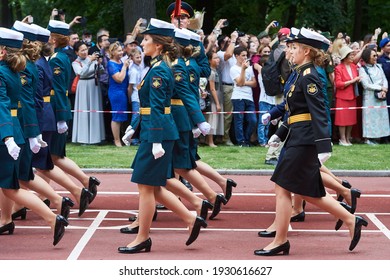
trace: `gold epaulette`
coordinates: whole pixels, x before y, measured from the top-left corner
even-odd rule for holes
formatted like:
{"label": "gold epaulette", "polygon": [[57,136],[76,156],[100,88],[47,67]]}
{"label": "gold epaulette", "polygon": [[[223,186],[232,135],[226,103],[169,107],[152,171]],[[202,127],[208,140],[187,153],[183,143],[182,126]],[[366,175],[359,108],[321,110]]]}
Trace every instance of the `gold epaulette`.
{"label": "gold epaulette", "polygon": [[310,68],[306,68],[308,69],[304,70],[303,75],[304,76],[311,73],[311,69]]}
{"label": "gold epaulette", "polygon": [[173,66],[177,64],[178,64],[178,59],[176,59],[170,64]]}
{"label": "gold epaulette", "polygon": [[57,52],[53,54],[50,58],[55,58],[57,56],[58,52]]}
{"label": "gold epaulette", "polygon": [[159,66],[160,65],[162,61],[160,61],[156,62],[153,66],[153,68]]}

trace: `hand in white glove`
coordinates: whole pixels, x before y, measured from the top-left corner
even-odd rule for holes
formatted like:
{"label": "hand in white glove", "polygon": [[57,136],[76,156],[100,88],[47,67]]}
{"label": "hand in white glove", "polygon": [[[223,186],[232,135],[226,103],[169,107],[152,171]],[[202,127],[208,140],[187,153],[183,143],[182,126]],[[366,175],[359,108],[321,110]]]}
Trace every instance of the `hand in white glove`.
{"label": "hand in white glove", "polygon": [[323,164],[331,157],[331,153],[319,153],[318,156],[318,158],[321,163],[322,164]]}
{"label": "hand in white glove", "polygon": [[203,123],[198,123],[197,125],[203,135],[206,136],[209,132],[211,128],[210,124],[206,122],[201,122]]}
{"label": "hand in white glove", "polygon": [[41,147],[41,144],[39,144],[37,138],[28,138],[31,151],[36,154],[37,153],[38,153]]}
{"label": "hand in white glove", "polygon": [[198,138],[200,136],[201,132],[202,131],[198,128],[193,128],[192,130],[193,136],[194,138]]}
{"label": "hand in white glove", "polygon": [[281,139],[275,134],[273,134],[270,138],[268,142],[269,146],[274,147],[278,147],[280,145],[281,141]]}
{"label": "hand in white glove", "polygon": [[47,147],[48,145],[44,140],[43,142],[42,135],[43,134],[39,134],[36,138],[37,138],[38,142],[41,146],[41,148]]}
{"label": "hand in white glove", "polygon": [[19,157],[20,149],[20,148],[15,142],[13,137],[9,137],[7,141],[5,141],[5,144],[7,148],[9,154],[15,161]]}
{"label": "hand in white glove", "polygon": [[59,134],[61,134],[65,133],[68,129],[68,127],[65,121],[58,121],[57,124],[57,130]]}
{"label": "hand in white glove", "polygon": [[270,122],[271,116],[269,113],[266,113],[262,115],[261,120],[263,125],[266,125]]}
{"label": "hand in white glove", "polygon": [[131,145],[130,144],[131,139],[135,132],[131,125],[129,125],[126,130],[125,133],[125,134],[122,138],[122,140],[125,144],[127,146]]}
{"label": "hand in white glove", "polygon": [[161,157],[165,154],[165,150],[163,148],[161,143],[153,143],[152,153],[153,153],[155,159],[157,159]]}

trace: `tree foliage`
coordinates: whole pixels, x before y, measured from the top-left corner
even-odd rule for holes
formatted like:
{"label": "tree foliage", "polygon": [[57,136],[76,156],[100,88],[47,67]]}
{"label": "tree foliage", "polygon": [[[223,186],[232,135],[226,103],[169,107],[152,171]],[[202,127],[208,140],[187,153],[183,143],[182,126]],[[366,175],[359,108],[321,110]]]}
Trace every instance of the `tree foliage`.
{"label": "tree foliage", "polygon": [[[390,8],[390,2],[385,0],[316,0],[253,0],[249,1],[235,0],[216,0],[212,1],[202,0],[186,0],[196,9],[200,11],[203,7],[207,7],[203,29],[206,33],[210,33],[219,18],[228,18],[230,25],[224,29],[224,33],[229,34],[236,29],[249,33],[256,34],[261,31],[273,20],[280,21],[280,26],[297,27],[304,26],[331,32],[334,36],[339,32],[347,32],[355,40],[363,38],[365,34],[374,32],[374,28],[381,27],[383,31],[390,31],[390,23],[387,19]],[[66,10],[66,19],[68,23],[77,15],[85,16],[87,20],[86,26],[75,25],[75,30],[81,33],[85,28],[95,33],[101,26],[109,29],[112,37],[122,38],[125,33],[132,30],[132,26],[139,17],[149,18],[154,17],[165,20],[169,20],[166,14],[166,8],[174,0],[102,0],[98,1],[86,0],[81,1],[77,0],[1,0],[0,25],[8,27],[17,19],[21,19],[28,14],[33,14],[35,23],[43,26],[47,25],[52,8],[61,8]]]}

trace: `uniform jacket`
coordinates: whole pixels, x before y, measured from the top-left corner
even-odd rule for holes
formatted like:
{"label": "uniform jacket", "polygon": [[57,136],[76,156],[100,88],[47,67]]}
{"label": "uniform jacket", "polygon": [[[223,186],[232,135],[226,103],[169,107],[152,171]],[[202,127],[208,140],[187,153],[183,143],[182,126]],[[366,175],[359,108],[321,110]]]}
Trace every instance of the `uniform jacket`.
{"label": "uniform jacket", "polygon": [[286,106],[289,117],[301,114],[310,113],[311,117],[311,121],[303,121],[289,124],[286,120],[276,133],[282,141],[286,140],[286,147],[292,146],[311,145],[316,145],[318,153],[326,153],[332,151],[331,144],[331,139],[329,134],[326,111],[322,90],[322,84],[319,78],[317,71],[312,63],[308,63],[296,68],[296,76],[295,83],[292,83],[286,97]]}
{"label": "uniform jacket", "polygon": [[0,141],[0,145],[4,145],[4,138],[9,137],[13,137],[16,144],[24,144],[25,142],[21,127],[18,119],[15,115],[13,118],[11,115],[11,109],[17,110],[18,105],[19,97],[21,91],[20,74],[14,72],[9,68],[5,62],[0,61]]}
{"label": "uniform jacket", "polygon": [[142,81],[139,88],[140,108],[150,108],[150,114],[141,114],[141,118],[137,118],[136,122],[132,122],[132,127],[137,128],[139,121],[140,123],[140,140],[149,142],[150,143],[161,143],[165,140],[174,140],[178,139],[178,131],[175,123],[172,114],[165,114],[163,110],[171,106],[171,99],[173,94],[174,84],[174,79],[172,70],[167,65],[160,57],[157,57],[152,60],[150,69]]}
{"label": "uniform jacket", "polygon": [[204,122],[205,120],[204,116],[200,108],[198,99],[192,92],[190,88],[189,74],[187,69],[186,62],[182,58],[178,58],[173,64],[172,68],[173,68],[175,83],[174,87],[174,91],[172,99],[180,99],[184,105],[171,105],[172,111],[173,116],[176,124],[179,131],[189,131],[193,128],[191,124]]}
{"label": "uniform jacket", "polygon": [[[189,86],[192,93],[195,96],[197,101],[199,102],[200,95],[199,94],[199,84],[201,72],[201,69],[194,58],[188,58],[190,59],[185,59],[186,64],[189,75]],[[197,123],[192,122],[191,126],[195,126]]]}
{"label": "uniform jacket", "polygon": [[41,132],[48,131],[56,131],[56,124],[54,112],[52,107],[51,102],[44,102],[44,97],[50,96],[50,92],[52,88],[52,84],[53,74],[48,62],[44,57],[42,57],[36,61],[36,65],[38,70],[38,78],[37,88],[35,96],[35,107],[39,125]]}
{"label": "uniform jacket", "polygon": [[22,86],[22,90],[20,96],[20,103],[18,107],[18,117],[23,130],[24,136],[27,138],[33,138],[41,133],[39,127],[38,121],[35,108],[35,102],[34,98],[37,87],[38,79],[38,72],[37,68],[35,64],[29,60],[27,60],[26,68],[20,72],[20,81]]}
{"label": "uniform jacket", "polygon": [[67,96],[68,94],[68,86],[70,82],[71,65],[68,56],[61,50],[56,50],[57,52],[52,55],[49,61],[49,64],[52,70],[53,74],[53,78],[52,83],[54,94],[51,99],[51,103],[56,117],[56,121],[67,121],[72,118],[69,101]]}

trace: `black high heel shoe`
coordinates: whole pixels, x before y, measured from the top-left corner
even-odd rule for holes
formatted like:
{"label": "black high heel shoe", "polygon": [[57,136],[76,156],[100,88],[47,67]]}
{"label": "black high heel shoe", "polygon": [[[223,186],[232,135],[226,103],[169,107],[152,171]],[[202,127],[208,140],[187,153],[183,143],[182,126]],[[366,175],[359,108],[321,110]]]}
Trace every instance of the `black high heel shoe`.
{"label": "black high heel shoe", "polygon": [[217,194],[214,205],[213,204],[213,209],[212,213],[209,218],[211,220],[215,218],[219,213],[221,209],[221,203],[223,203],[225,205],[227,202],[225,197],[221,194]]}
{"label": "black high heel shoe", "polygon": [[[350,184],[347,180],[342,180],[342,183],[341,183],[345,188],[350,189],[351,189],[352,186]],[[341,202],[341,200],[342,202],[344,198],[341,194],[337,197],[337,201]]]}
{"label": "black high heel shoe", "polygon": [[192,188],[191,182],[190,184],[187,180],[180,176],[179,178],[180,182],[181,182],[191,191],[193,191],[193,186]]}
{"label": "black high heel shoe", "polygon": [[68,197],[63,197],[62,199],[61,212],[61,216],[62,216],[66,219],[68,219],[70,212],[70,208],[74,206],[74,202]]}
{"label": "black high heel shoe", "polygon": [[143,250],[145,250],[145,252],[150,252],[151,250],[152,242],[151,238],[148,238],[148,239],[141,243],[132,247],[118,247],[118,252],[121,253],[129,254],[138,253],[142,251]]}
{"label": "black high heel shoe", "polygon": [[291,217],[290,220],[290,222],[304,222],[305,218],[305,213],[303,210],[302,212],[296,215]]}
{"label": "black high heel shoe", "polygon": [[89,179],[88,190],[92,193],[92,197],[90,198],[89,203],[93,203],[92,202],[95,198],[97,194],[97,186],[99,186],[101,182],[95,177],[91,176]]}
{"label": "black high heel shoe", "polygon": [[4,232],[8,232],[9,235],[12,235],[14,231],[15,227],[15,226],[14,222],[11,222],[7,224],[0,227],[0,235],[6,233]]}
{"label": "black high heel shoe", "polygon": [[213,209],[213,205],[207,200],[203,200],[202,203],[202,205],[200,213],[200,217],[204,219],[205,220],[207,219],[208,211],[208,209]]}
{"label": "black high heel shoe", "polygon": [[45,199],[44,201],[43,199],[43,203],[49,207],[50,209],[50,205],[51,203],[49,199]]}
{"label": "black high heel shoe", "polygon": [[351,190],[351,213],[354,214],[356,210],[357,204],[357,198],[360,198],[361,194],[361,191],[357,189],[353,188]]}
{"label": "black high heel shoe", "polygon": [[356,216],[355,221],[355,225],[354,234],[351,242],[349,248],[350,251],[352,251],[356,246],[359,242],[361,235],[361,230],[362,226],[363,226],[367,227],[368,223],[368,222],[361,217],[360,216]]}
{"label": "black high heel shoe", "polygon": [[78,216],[80,217],[85,211],[88,207],[89,206],[89,202],[91,199],[93,195],[92,193],[85,188],[83,188],[81,194],[80,200],[79,211]]}
{"label": "black high heel shoe", "polygon": [[125,227],[120,229],[120,233],[129,234],[137,234],[139,231],[139,226],[135,227]]}
{"label": "black high heel shoe", "polygon": [[53,246],[57,245],[62,238],[65,232],[65,227],[67,227],[69,223],[68,222],[63,216],[57,214],[56,219],[54,234]]}
{"label": "black high heel shoe", "polygon": [[27,208],[25,207],[22,208],[13,213],[11,217],[13,221],[14,220],[15,220],[20,217],[22,221],[23,220],[27,219],[26,218],[27,212]]}
{"label": "black high heel shoe", "polygon": [[285,243],[278,246],[272,249],[268,250],[261,249],[259,250],[255,250],[254,253],[255,255],[262,256],[274,256],[282,252],[283,255],[288,255],[289,253],[290,248],[290,244],[288,240]]}
{"label": "black high heel shoe", "polygon": [[194,224],[190,235],[187,241],[186,240],[186,245],[188,246],[194,242],[197,238],[199,234],[201,227],[207,228],[207,222],[202,218],[198,216],[197,216]]}
{"label": "black high heel shoe", "polygon": [[276,231],[272,231],[262,230],[264,231],[259,231],[258,234],[259,237],[271,238],[272,236],[272,238],[276,236]]}
{"label": "black high heel shoe", "polygon": [[225,197],[227,201],[227,203],[230,199],[232,195],[232,188],[237,186],[237,184],[234,180],[230,179],[227,179],[226,186],[226,193]]}
{"label": "black high heel shoe", "polygon": [[[336,222],[335,229],[337,232],[341,227],[343,225],[343,221],[340,219]],[[346,209],[347,211],[351,213],[351,206],[350,206],[344,202],[340,202],[340,205]]]}

